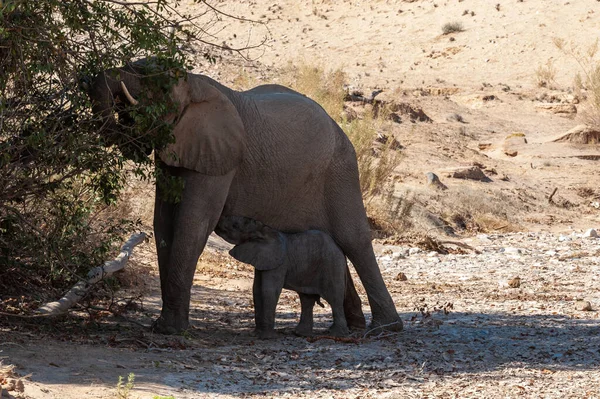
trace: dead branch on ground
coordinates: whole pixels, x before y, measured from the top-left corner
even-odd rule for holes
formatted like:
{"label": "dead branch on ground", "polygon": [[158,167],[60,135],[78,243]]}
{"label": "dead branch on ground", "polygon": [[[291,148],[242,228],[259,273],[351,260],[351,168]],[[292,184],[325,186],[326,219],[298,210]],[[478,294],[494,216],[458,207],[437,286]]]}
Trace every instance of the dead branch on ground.
{"label": "dead branch on ground", "polygon": [[143,242],[146,237],[145,233],[141,232],[132,235],[123,245],[119,254],[114,260],[105,262],[104,265],[96,267],[89,272],[86,280],[82,280],[75,284],[62,298],[57,301],[48,303],[39,308],[38,311],[43,317],[50,317],[59,315],[64,313],[70,308],[81,300],[88,292],[93,285],[106,277],[111,275],[115,272],[124,268],[133,251],[133,248]]}

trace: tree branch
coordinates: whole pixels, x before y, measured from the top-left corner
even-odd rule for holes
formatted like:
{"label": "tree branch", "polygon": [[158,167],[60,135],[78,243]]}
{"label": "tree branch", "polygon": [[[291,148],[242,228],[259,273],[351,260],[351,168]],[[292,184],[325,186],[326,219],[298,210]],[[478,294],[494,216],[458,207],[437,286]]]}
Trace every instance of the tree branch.
{"label": "tree branch", "polygon": [[132,235],[126,243],[122,246],[120,254],[114,260],[105,262],[104,264],[93,269],[88,273],[87,280],[82,280],[77,283],[58,301],[48,303],[39,308],[38,311],[41,315],[50,317],[65,313],[70,308],[83,298],[94,284],[106,277],[124,268],[133,251],[133,248],[143,242],[146,237],[145,233],[141,232]]}

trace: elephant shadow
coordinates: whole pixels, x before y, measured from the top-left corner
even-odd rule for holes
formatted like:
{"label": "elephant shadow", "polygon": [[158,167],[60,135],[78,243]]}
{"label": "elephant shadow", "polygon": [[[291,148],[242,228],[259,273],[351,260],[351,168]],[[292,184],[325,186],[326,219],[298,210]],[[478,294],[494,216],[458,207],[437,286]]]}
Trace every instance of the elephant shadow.
{"label": "elephant shadow", "polygon": [[[567,316],[545,314],[531,315],[519,315],[500,313],[451,313],[447,315],[435,315],[430,319],[424,319],[411,312],[401,314],[406,329],[399,333],[382,332],[365,338],[362,334],[354,333],[355,342],[295,337],[292,333],[296,315],[293,311],[278,314],[280,338],[266,341],[257,340],[249,335],[251,328],[242,324],[252,321],[251,309],[226,314],[232,318],[239,318],[241,322],[209,328],[206,332],[194,331],[193,336],[200,341],[208,334],[213,339],[190,350],[207,361],[202,366],[207,368],[220,367],[236,376],[238,384],[221,389],[208,382],[212,376],[197,377],[196,382],[185,387],[194,391],[213,394],[222,393],[238,394],[267,392],[274,395],[286,392],[317,391],[325,387],[341,391],[360,388],[367,382],[373,385],[411,386],[415,390],[432,378],[470,378],[495,380],[500,377],[496,373],[516,369],[549,374],[561,371],[577,371],[586,372],[597,370],[600,361],[600,321],[593,319],[573,319]],[[326,324],[329,316],[323,315],[317,322]],[[271,373],[269,379],[262,379],[259,373]],[[224,317],[216,310],[210,317]],[[218,328],[229,328],[227,334]]]}

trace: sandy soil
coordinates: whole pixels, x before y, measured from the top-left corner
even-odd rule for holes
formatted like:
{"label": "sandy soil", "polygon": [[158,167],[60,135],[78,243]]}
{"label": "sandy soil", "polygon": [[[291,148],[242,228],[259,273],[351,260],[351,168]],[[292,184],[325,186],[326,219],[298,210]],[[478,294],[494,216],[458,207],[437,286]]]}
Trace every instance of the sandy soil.
{"label": "sandy soil", "polygon": [[[460,233],[454,238],[481,252],[455,247],[446,255],[378,242],[376,247],[382,272],[406,327],[402,334],[354,334],[352,343],[322,339],[312,342],[291,334],[300,310],[295,294],[285,292],[278,309],[279,339],[263,342],[252,338],[251,270],[223,254],[224,244],[214,239],[198,266],[192,301],[193,330],[181,337],[153,336],[147,327],[161,310],[155,255],[148,243],[134,255],[132,270],[120,277],[127,289],[116,294],[122,300],[144,294],[135,307],[117,316],[94,310],[93,316],[76,312],[70,319],[45,322],[0,320],[0,363],[15,366],[14,371],[0,371],[0,382],[22,378],[25,392],[9,391],[10,396],[25,398],[116,398],[118,376],[136,375],[130,399],[172,395],[178,399],[212,397],[333,397],[337,398],[398,397],[547,397],[600,398],[600,267],[600,239],[580,237],[583,231],[594,226],[600,233],[600,210],[592,205],[600,200],[599,146],[552,142],[584,120],[585,96],[572,90],[578,65],[554,46],[553,37],[569,38],[585,48],[598,38],[600,9],[594,1],[534,0],[485,2],[473,0],[446,1],[350,1],[274,2],[259,1],[214,3],[231,14],[268,22],[268,45],[246,54],[254,60],[243,60],[224,50],[220,63],[209,65],[199,54],[196,69],[227,84],[279,81],[279,69],[290,63],[307,62],[346,71],[349,90],[385,90],[377,98],[419,106],[434,122],[411,122],[402,114],[402,123],[390,123],[384,128],[402,144],[403,161],[396,171],[396,194],[413,198],[415,227],[436,236],[441,230],[431,220],[482,209],[524,233],[497,233],[469,237]],[[213,27],[217,42],[233,47],[261,41],[266,27],[228,20]],[[445,169],[478,164],[492,181],[483,182],[448,178]],[[552,59],[557,71],[553,89],[536,87],[535,69]],[[149,224],[151,189],[137,187],[132,209]],[[424,173],[435,172],[450,189],[442,192],[426,187]],[[442,36],[442,24],[461,21],[465,31]],[[330,321],[329,308],[316,310],[318,327],[322,332]],[[550,101],[572,110],[560,115],[539,108]],[[198,5],[186,1],[184,5],[192,12]],[[581,310],[588,300],[592,310]],[[547,197],[557,188],[551,203]]]}
{"label": "sandy soil", "polygon": [[[600,324],[598,309],[600,302],[600,239],[581,238],[576,234],[560,236],[547,233],[522,233],[506,235],[480,235],[466,241],[482,253],[440,255],[409,247],[379,246],[382,272],[406,327],[402,333],[373,333],[369,338],[355,332],[353,342],[338,342],[327,339],[312,341],[292,335],[299,316],[299,302],[295,293],[285,292],[278,308],[277,326],[280,337],[268,342],[253,338],[251,297],[252,269],[232,262],[214,248],[202,258],[193,291],[192,330],[182,338],[153,335],[140,325],[148,325],[160,310],[156,276],[147,275],[143,310],[125,313],[123,317],[101,316],[97,325],[83,325],[80,318],[67,323],[32,326],[12,325],[2,329],[0,355],[3,362],[14,364],[19,375],[31,375],[25,381],[25,392],[16,397],[39,398],[115,398],[117,377],[135,373],[135,384],[130,397],[151,398],[155,395],[172,395],[178,399],[212,397],[333,397],[337,398],[382,397],[600,397]],[[318,309],[316,329],[323,332],[331,321],[329,309]],[[136,257],[138,270],[154,255],[147,246]],[[590,301],[592,311],[581,311],[579,301]],[[509,284],[516,276],[521,279],[518,288]],[[407,279],[403,282],[398,273],[404,273]]]}

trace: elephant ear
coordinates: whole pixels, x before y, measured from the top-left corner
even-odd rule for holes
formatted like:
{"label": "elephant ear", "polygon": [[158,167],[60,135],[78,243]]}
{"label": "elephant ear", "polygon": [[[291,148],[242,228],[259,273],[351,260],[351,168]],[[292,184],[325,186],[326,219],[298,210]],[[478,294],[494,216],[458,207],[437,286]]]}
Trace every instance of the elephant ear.
{"label": "elephant ear", "polygon": [[208,78],[189,74],[187,80],[181,80],[173,90],[173,99],[179,103],[180,116],[174,129],[175,143],[170,144],[159,153],[160,159],[168,165],[194,170],[203,174],[216,176],[226,174],[238,166],[242,159],[246,148],[246,138],[244,126],[240,116],[235,107],[223,92],[213,85]]}
{"label": "elephant ear", "polygon": [[241,244],[237,245],[229,251],[230,255],[239,261],[250,264],[258,270],[265,271],[274,269],[281,266],[284,263],[286,242],[282,234],[278,232],[273,236],[247,241]]}

